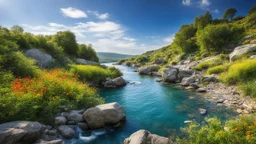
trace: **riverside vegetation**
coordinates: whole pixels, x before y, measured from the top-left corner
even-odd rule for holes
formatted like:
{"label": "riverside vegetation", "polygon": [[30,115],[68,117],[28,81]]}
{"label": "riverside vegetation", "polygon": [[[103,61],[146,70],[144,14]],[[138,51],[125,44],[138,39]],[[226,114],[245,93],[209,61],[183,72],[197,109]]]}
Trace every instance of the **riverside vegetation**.
{"label": "riverside vegetation", "polygon": [[[113,67],[107,68],[98,64],[99,60],[91,45],[78,44],[74,34],[68,31],[60,32],[50,36],[34,35],[30,33],[24,32],[22,28],[18,26],[14,26],[10,29],[0,27],[0,108],[1,109],[0,118],[0,123],[19,120],[39,121],[45,124],[52,124],[57,121],[64,124],[58,127],[59,131],[68,138],[73,138],[75,131],[67,126],[68,122],[65,116],[58,116],[61,112],[70,110],[86,108],[87,109],[84,117],[81,116],[81,112],[73,111],[70,113],[65,113],[69,119],[83,120],[89,121],[98,126],[94,112],[99,113],[101,122],[100,128],[109,123],[114,124],[126,118],[125,117],[124,111],[119,104],[115,103],[93,107],[105,101],[100,97],[96,88],[102,86],[106,79],[116,78],[122,76],[122,73],[117,69]],[[222,19],[213,19],[209,11],[204,15],[195,18],[194,23],[187,25],[183,25],[175,36],[173,43],[158,50],[148,52],[142,55],[118,61],[118,64],[137,67],[143,66],[144,67],[150,66],[149,74],[157,74],[167,72],[168,82],[178,82],[176,78],[178,74],[179,70],[176,66],[191,64],[190,68],[203,75],[212,74],[218,78],[221,82],[229,86],[238,85],[237,89],[242,91],[242,95],[249,95],[252,99],[256,97],[256,91],[254,87],[256,83],[255,75],[256,69],[255,51],[256,27],[256,8],[254,5],[246,17],[240,16],[235,17],[236,9],[232,8],[227,10],[224,14]],[[205,123],[200,125],[195,122],[191,122],[188,127],[182,128],[183,135],[172,138],[173,143],[256,143],[256,119],[254,114],[250,114],[242,116],[235,120],[230,120],[226,122],[222,122],[216,118],[206,118]],[[107,109],[111,109],[115,115],[118,121],[112,122],[113,118],[103,119],[110,115],[103,113]],[[181,84],[188,86],[188,81],[195,81],[195,78],[185,77],[193,73],[189,73],[184,73],[185,81]],[[44,57],[42,61],[29,58],[31,53],[36,53]],[[160,137],[141,130],[152,140],[159,139]],[[35,125],[34,130],[41,131],[41,125],[37,123],[29,123],[28,124]],[[130,143],[134,137],[130,137],[124,143]],[[114,80],[109,80],[109,86],[113,86]],[[144,74],[148,74],[148,69],[143,69]],[[206,82],[201,85],[207,85],[211,80],[208,81],[202,80]],[[175,73],[175,80],[170,74]],[[161,138],[164,142],[170,139]],[[84,122],[82,124],[88,129],[88,127]],[[201,93],[207,90],[200,89]],[[7,135],[5,140],[10,140]],[[244,45],[244,47],[233,48]],[[228,56],[232,51],[233,55]],[[116,113],[117,108],[120,112]],[[48,129],[45,133],[49,133]],[[33,142],[37,140],[33,138]],[[239,54],[235,52],[237,50]]]}
{"label": "riverside vegetation", "polygon": [[[47,124],[53,124],[54,120],[54,117],[65,109],[76,109],[89,108],[105,102],[99,95],[95,87],[90,87],[91,83],[98,85],[108,77],[113,78],[121,76],[122,74],[119,70],[114,68],[115,67],[108,68],[98,65],[76,65],[76,58],[80,58],[92,61],[98,62],[98,58],[94,50],[91,45],[77,44],[74,33],[67,31],[59,32],[54,35],[47,36],[39,35],[35,35],[23,31],[22,27],[14,26],[10,29],[0,27],[0,79],[1,83],[0,92],[0,110],[1,108],[0,119],[1,123],[10,121],[21,120],[38,121]],[[53,57],[47,64],[42,67],[37,66],[40,62],[25,56],[26,51],[31,50],[31,48],[38,48],[43,53]]]}
{"label": "riverside vegetation", "polygon": [[[171,81],[170,80],[165,78],[173,76],[178,78],[176,69],[177,69],[183,72],[188,72],[192,71],[202,76],[203,81],[202,86],[214,85],[211,89],[218,87],[217,84],[222,83],[229,87],[235,87],[240,97],[245,96],[251,101],[255,101],[256,95],[256,91],[255,86],[256,82],[256,58],[255,54],[256,50],[256,6],[253,6],[249,11],[247,16],[235,16],[237,10],[233,8],[227,9],[222,19],[213,19],[209,11],[205,13],[205,14],[195,18],[193,24],[182,25],[179,31],[176,33],[175,38],[171,44],[157,50],[147,52],[141,55],[121,60],[116,63],[128,66],[139,67],[137,70],[141,74],[158,75],[156,76],[162,75],[163,81],[178,83],[181,81],[177,80]],[[178,138],[174,138],[172,139],[178,143],[251,143],[256,143],[256,133],[255,124],[256,118],[254,114],[244,114],[237,119],[224,122],[222,122],[216,118],[206,118],[206,123],[201,125],[193,122],[188,126],[182,129],[184,135]],[[184,78],[185,82],[194,81],[193,76],[190,78]],[[215,80],[204,80],[204,76],[209,79],[213,77]],[[188,87],[188,89],[195,89],[193,84]],[[190,84],[184,83],[182,80],[181,85],[186,86]],[[255,109],[255,102],[250,107]],[[240,108],[237,112],[241,113]],[[219,82],[215,82],[217,78]],[[161,82],[161,79],[156,80]]]}

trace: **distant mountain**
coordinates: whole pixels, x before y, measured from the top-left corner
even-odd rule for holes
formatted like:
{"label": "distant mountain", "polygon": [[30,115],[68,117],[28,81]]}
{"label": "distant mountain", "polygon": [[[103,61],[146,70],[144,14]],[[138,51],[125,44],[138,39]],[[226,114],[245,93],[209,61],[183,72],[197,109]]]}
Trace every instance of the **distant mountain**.
{"label": "distant mountain", "polygon": [[122,59],[123,59],[135,56],[135,55],[120,54],[118,53],[102,52],[97,52],[97,54],[100,60],[100,62],[116,62]]}

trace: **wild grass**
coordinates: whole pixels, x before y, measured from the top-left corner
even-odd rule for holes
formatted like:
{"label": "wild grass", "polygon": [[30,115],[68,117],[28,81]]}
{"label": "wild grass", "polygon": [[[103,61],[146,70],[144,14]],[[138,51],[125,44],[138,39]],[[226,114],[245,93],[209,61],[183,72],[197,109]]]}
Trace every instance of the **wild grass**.
{"label": "wild grass", "polygon": [[229,67],[228,71],[220,75],[220,78],[224,83],[229,84],[234,84],[247,82],[256,78],[256,59],[247,59],[249,60],[245,60],[237,62],[233,64]]}
{"label": "wild grass", "polygon": [[208,75],[215,74],[219,74],[228,70],[229,64],[225,64],[221,65],[209,68],[206,72],[205,74]]}

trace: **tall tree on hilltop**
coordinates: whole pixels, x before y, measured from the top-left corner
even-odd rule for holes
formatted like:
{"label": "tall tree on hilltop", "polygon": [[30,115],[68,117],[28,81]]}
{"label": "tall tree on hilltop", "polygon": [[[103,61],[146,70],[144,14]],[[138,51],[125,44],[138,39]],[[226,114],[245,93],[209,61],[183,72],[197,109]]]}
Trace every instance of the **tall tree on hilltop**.
{"label": "tall tree on hilltop", "polygon": [[237,11],[235,8],[230,8],[226,10],[223,15],[223,19],[230,21],[232,21]]}

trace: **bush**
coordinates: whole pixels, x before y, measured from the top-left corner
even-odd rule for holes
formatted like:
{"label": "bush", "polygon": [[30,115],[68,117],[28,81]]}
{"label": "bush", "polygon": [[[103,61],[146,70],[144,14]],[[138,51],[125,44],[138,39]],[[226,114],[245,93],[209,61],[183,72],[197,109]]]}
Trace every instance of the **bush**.
{"label": "bush", "polygon": [[98,66],[82,65],[71,65],[70,71],[74,74],[78,74],[78,78],[83,81],[95,81],[97,82],[105,80],[109,75],[108,71],[107,70],[103,68]]}
{"label": "bush", "polygon": [[61,107],[65,106],[69,109],[77,109],[88,108],[104,102],[99,96],[95,89],[91,88],[86,84],[77,81],[76,75],[64,71],[62,70],[56,69],[49,71],[43,71],[41,75],[37,78],[17,78],[11,82],[9,89],[9,93],[0,96],[0,105],[1,111],[0,118],[0,122],[4,122],[16,120],[29,120],[42,122],[46,124],[50,124],[53,123],[54,117],[58,113],[62,111]]}
{"label": "bush", "polygon": [[236,44],[240,41],[243,36],[244,29],[241,27],[235,25],[227,24],[221,24],[219,25],[209,25],[202,30],[197,32],[197,43],[200,47],[200,49],[201,53],[205,52],[209,52],[215,54],[215,53],[219,53],[227,50],[229,44]]}
{"label": "bush", "polygon": [[209,68],[206,73],[207,74],[211,75],[212,74],[219,74],[228,70],[229,65],[227,64],[223,64],[225,65],[221,65]]}
{"label": "bush", "polygon": [[149,61],[148,60],[146,56],[140,56],[136,57],[134,61],[137,63],[141,63]]}
{"label": "bush", "polygon": [[248,59],[250,60],[246,60],[238,62],[237,62],[231,65],[226,73],[223,73],[220,77],[220,78],[224,83],[229,84],[235,84],[245,82],[247,82],[253,79],[255,79],[256,75],[256,60],[254,59],[252,60]]}
{"label": "bush", "polygon": [[256,124],[255,120],[256,120],[255,116],[245,116],[247,117],[242,117],[235,120],[230,120],[225,123],[227,124],[224,124],[219,120],[216,118],[210,118],[206,119],[206,123],[205,125],[201,125],[194,123],[189,125],[189,127],[185,128],[182,129],[185,135],[183,138],[178,138],[178,143],[183,144],[229,144],[233,143],[246,144],[252,144],[256,143]]}
{"label": "bush", "polygon": [[244,95],[248,95],[252,97],[256,98],[256,88],[255,90],[256,86],[256,80],[251,80],[251,81],[244,83],[239,86],[239,89],[242,90],[242,91]]}
{"label": "bush", "polygon": [[119,77],[123,75],[121,71],[117,68],[112,66],[113,67],[110,67],[107,69],[109,74],[111,78],[114,78]]}
{"label": "bush", "polygon": [[84,44],[80,44],[79,46],[78,57],[88,60],[92,61],[99,62],[99,58],[98,58],[96,53],[94,49],[93,49],[91,44],[88,45],[88,46]]}

